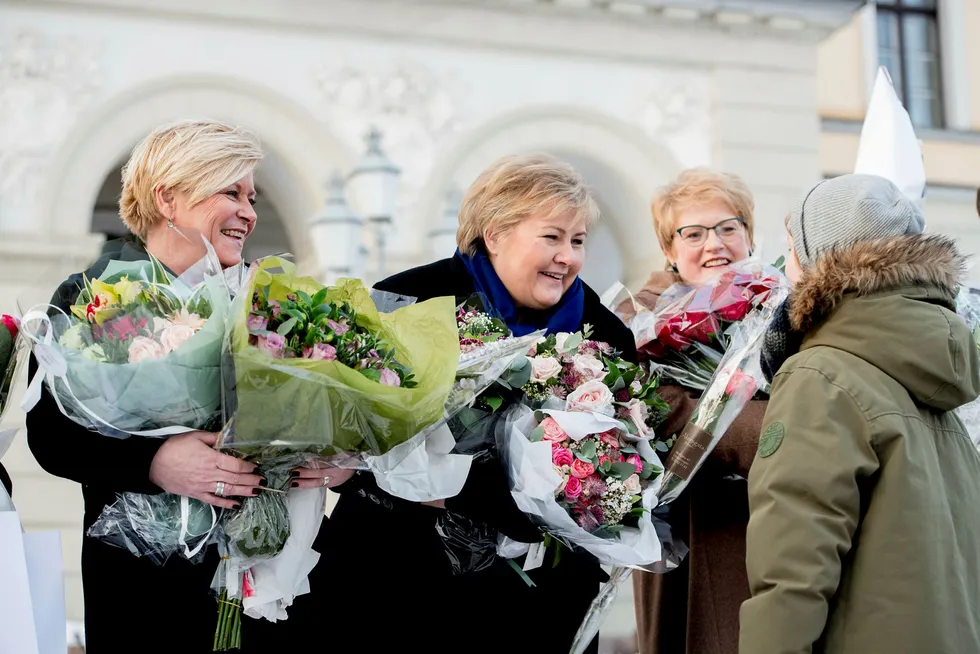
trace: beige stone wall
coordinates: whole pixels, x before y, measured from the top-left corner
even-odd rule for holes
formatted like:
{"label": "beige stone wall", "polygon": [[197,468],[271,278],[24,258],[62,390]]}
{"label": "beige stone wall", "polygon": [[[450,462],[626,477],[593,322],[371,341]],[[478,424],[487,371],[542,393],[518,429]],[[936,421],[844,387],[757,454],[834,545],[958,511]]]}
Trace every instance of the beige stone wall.
{"label": "beige stone wall", "polygon": [[980,131],[980,37],[980,0],[963,0],[965,13],[963,21],[968,37],[966,41],[966,53],[968,74],[971,81],[971,87],[969,95],[971,124],[971,128],[976,131]]}
{"label": "beige stone wall", "polygon": [[865,68],[862,64],[864,57],[862,35],[862,17],[857,13],[850,23],[836,32],[818,48],[818,100],[821,117],[840,120],[862,120],[864,116],[867,91]]}

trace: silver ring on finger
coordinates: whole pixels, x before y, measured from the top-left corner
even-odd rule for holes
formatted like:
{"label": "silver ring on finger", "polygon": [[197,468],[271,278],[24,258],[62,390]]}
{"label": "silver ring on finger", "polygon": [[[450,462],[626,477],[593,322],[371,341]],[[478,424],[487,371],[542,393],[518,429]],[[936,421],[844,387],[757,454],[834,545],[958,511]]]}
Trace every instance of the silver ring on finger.
{"label": "silver ring on finger", "polygon": [[222,481],[218,481],[216,484],[215,495],[219,497],[223,497],[225,490],[225,483]]}
{"label": "silver ring on finger", "polygon": [[323,486],[327,486],[329,484],[330,478],[330,477],[326,475],[321,479],[323,479],[322,484]]}

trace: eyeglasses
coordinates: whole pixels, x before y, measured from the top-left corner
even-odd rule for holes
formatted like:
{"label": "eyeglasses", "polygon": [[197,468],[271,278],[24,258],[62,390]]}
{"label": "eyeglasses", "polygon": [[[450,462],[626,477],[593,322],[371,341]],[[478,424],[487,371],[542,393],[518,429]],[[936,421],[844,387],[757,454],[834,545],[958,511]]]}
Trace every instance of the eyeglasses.
{"label": "eyeglasses", "polygon": [[699,247],[706,241],[709,230],[713,230],[718,238],[723,242],[732,242],[740,235],[744,226],[744,220],[740,217],[735,217],[721,221],[712,227],[708,227],[699,225],[690,225],[682,227],[676,230],[686,245],[693,247]]}

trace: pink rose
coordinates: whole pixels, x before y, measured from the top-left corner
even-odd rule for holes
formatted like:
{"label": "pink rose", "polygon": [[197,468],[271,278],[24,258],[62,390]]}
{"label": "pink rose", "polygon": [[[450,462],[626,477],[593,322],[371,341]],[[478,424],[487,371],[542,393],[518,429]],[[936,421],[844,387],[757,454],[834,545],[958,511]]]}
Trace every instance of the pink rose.
{"label": "pink rose", "polygon": [[175,323],[163,330],[160,334],[160,342],[164,349],[168,352],[175,350],[182,344],[194,336],[195,332],[193,328],[184,324]]}
{"label": "pink rose", "polygon": [[650,430],[646,424],[646,420],[648,416],[648,406],[641,400],[635,398],[630,400],[628,407],[629,417],[637,429],[639,436],[645,437],[649,434]]}
{"label": "pink rose", "polygon": [[530,359],[531,369],[531,381],[539,383],[544,383],[553,378],[557,377],[562,372],[562,367],[559,361],[553,357],[534,357]]}
{"label": "pink rose", "polygon": [[260,315],[249,314],[246,321],[248,332],[261,331],[265,331],[267,328],[269,319]]}
{"label": "pink rose", "polygon": [[643,461],[639,455],[634,454],[627,457],[626,462],[631,464],[635,466],[637,473],[641,473],[643,469]]}
{"label": "pink rose", "polygon": [[605,370],[604,366],[600,360],[594,356],[578,354],[573,357],[572,362],[574,370],[586,381],[597,379],[602,379],[605,375]]}
{"label": "pink rose", "polygon": [[128,355],[128,359],[130,363],[138,363],[142,361],[160,358],[166,355],[167,351],[160,343],[150,338],[138,336],[129,344]]}
{"label": "pink rose", "polygon": [[380,384],[393,387],[400,387],[402,381],[396,371],[387,368],[381,370]]}
{"label": "pink rose", "polygon": [[339,336],[346,333],[351,329],[348,325],[336,322],[337,321],[329,320],[327,322],[328,327],[336,334]]}
{"label": "pink rose", "polygon": [[553,464],[557,466],[570,466],[573,464],[574,458],[571,452],[566,448],[560,446],[554,447],[558,444],[553,442]]}
{"label": "pink rose", "polygon": [[583,479],[591,475],[595,472],[595,468],[592,463],[576,458],[571,465],[571,472],[572,476]]}
{"label": "pink rose", "polygon": [[569,502],[574,502],[580,497],[582,490],[581,480],[575,477],[570,477],[567,482],[564,489],[565,499]]}
{"label": "pink rose", "polygon": [[607,445],[614,447],[619,447],[619,440],[615,430],[610,430],[600,434],[600,440]]}
{"label": "pink rose", "polygon": [[634,474],[627,478],[624,483],[627,491],[635,495],[641,492],[642,488],[638,475]]}
{"label": "pink rose", "polygon": [[611,463],[613,462],[610,456],[606,455],[602,455],[601,457],[600,455],[599,462],[600,466],[607,462]]}
{"label": "pink rose", "polygon": [[541,426],[545,432],[543,438],[546,440],[556,442],[563,442],[569,439],[568,435],[550,415],[542,421]]}
{"label": "pink rose", "polygon": [[747,374],[740,369],[736,369],[732,374],[726,387],[726,395],[739,400],[746,401],[750,400],[755,393],[756,389],[756,381],[751,375]]}
{"label": "pink rose", "polygon": [[335,360],[337,359],[335,346],[323,343],[315,343],[312,347],[308,346],[303,349],[303,358],[307,358],[313,360]]}
{"label": "pink rose", "polygon": [[258,336],[257,341],[257,348],[276,358],[283,358],[286,347],[286,343],[285,338],[277,333],[274,332]]}
{"label": "pink rose", "polygon": [[570,393],[566,400],[566,410],[572,412],[594,412],[610,416],[614,414],[612,403],[614,398],[608,387],[599,380],[591,380],[580,386]]}

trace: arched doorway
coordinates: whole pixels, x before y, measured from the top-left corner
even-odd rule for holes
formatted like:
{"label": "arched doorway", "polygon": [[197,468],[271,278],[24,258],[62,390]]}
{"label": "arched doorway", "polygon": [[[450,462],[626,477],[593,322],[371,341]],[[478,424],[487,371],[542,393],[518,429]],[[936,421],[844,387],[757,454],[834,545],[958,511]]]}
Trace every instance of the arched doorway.
{"label": "arched doorway", "polygon": [[651,140],[637,128],[600,114],[564,107],[540,107],[525,109],[499,117],[466,135],[435,169],[430,184],[422,195],[419,215],[434,216],[431,228],[446,230],[440,223],[447,190],[454,187],[465,189],[485,167],[500,157],[521,152],[546,151],[564,159],[577,168],[592,188],[603,213],[604,219],[590,237],[583,279],[601,293],[617,280],[633,288],[645,281],[650,271],[664,265],[649,214],[649,201],[656,187],[667,182],[679,172],[680,166],[666,147]]}

